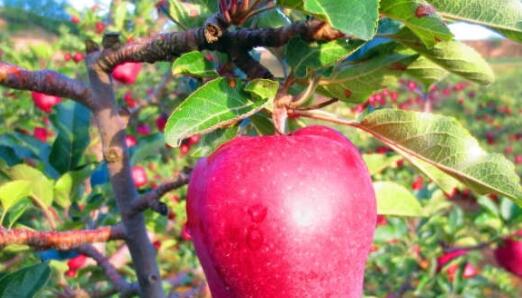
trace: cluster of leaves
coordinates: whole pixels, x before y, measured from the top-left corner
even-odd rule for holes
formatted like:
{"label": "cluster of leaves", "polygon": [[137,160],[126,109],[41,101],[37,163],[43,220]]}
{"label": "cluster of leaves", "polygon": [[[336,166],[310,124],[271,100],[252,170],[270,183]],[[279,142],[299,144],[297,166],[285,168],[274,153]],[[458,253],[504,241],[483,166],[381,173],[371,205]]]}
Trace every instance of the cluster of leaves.
{"label": "cluster of leaves", "polygon": [[[467,292],[479,297],[489,290],[510,293],[514,287],[507,273],[486,264],[477,278],[461,279],[462,266],[453,280],[437,268],[436,261],[445,246],[463,246],[498,238],[517,229],[520,213],[513,201],[522,202],[522,191],[513,164],[501,155],[487,153],[483,147],[497,153],[505,150],[479,143],[472,135],[481,136],[488,130],[469,120],[482,113],[497,121],[487,102],[503,92],[511,81],[486,89],[472,87],[462,105],[450,96],[440,103],[430,98],[434,85],[452,73],[476,84],[490,84],[494,79],[492,68],[474,50],[453,38],[447,26],[448,21],[465,20],[486,25],[516,41],[522,40],[521,16],[522,6],[517,0],[505,0],[497,11],[498,1],[376,0],[280,0],[274,8],[259,13],[244,25],[255,28],[280,27],[314,15],[352,38],[313,44],[295,37],[283,49],[255,49],[250,54],[273,72],[275,79],[246,80],[244,73],[232,66],[226,55],[213,52],[192,52],[184,54],[173,62],[145,66],[134,85],[115,84],[118,98],[128,129],[132,165],[145,170],[148,180],[139,186],[141,193],[151,189],[236,135],[267,135],[276,132],[271,117],[273,100],[283,84],[291,95],[299,96],[311,83],[317,92],[304,101],[305,107],[329,98],[340,99],[340,103],[328,108],[331,113],[358,119],[351,123],[358,131],[339,126],[362,150],[376,184],[380,213],[392,216],[388,224],[379,227],[367,272],[366,293],[380,297],[401,291],[420,293],[424,297]],[[107,169],[100,155],[100,142],[93,130],[88,112],[78,104],[64,101],[49,115],[33,108],[28,92],[1,89],[0,110],[0,201],[2,209],[2,224],[5,228],[22,227],[44,230],[54,225],[61,230],[109,225],[118,222],[119,217],[108,181]],[[217,8],[216,1],[161,1],[157,7],[150,1],[116,1],[109,7],[98,7],[80,12],[69,9],[71,19],[58,28],[57,42],[30,47],[25,51],[15,50],[11,42],[0,43],[1,59],[30,69],[51,68],[73,77],[85,77],[84,68],[66,58],[68,54],[81,53],[84,38],[100,41],[103,30],[120,31],[126,41],[164,30],[180,30],[201,25]],[[166,289],[173,291],[199,285],[202,279],[193,250],[183,228],[185,220],[185,188],[166,196],[163,200],[173,212],[167,217],[151,212],[146,213],[147,226],[157,246],[161,273],[171,282]],[[21,274],[17,269],[44,260],[49,262],[54,275],[45,291],[49,296],[59,291],[70,255],[64,256],[55,250],[35,252],[26,247],[10,245],[2,250],[0,260],[9,264],[11,273],[0,280],[0,289],[12,287],[11,281]],[[67,282],[72,286],[98,290],[110,287],[100,269],[89,264]],[[128,258],[119,242],[102,244],[107,255],[126,260],[117,268],[130,278],[134,277]],[[451,117],[416,111],[416,105],[404,104],[411,96],[433,101],[434,108],[465,122],[464,127]],[[473,189],[473,210],[447,199],[456,189]],[[385,86],[398,89],[397,102],[364,105],[368,99],[382,93]],[[498,134],[517,130],[514,116],[497,125]],[[376,138],[398,153],[375,154]],[[37,127],[44,127],[51,134],[47,140],[37,139],[30,133]],[[494,106],[508,105],[515,116],[521,107],[514,107],[517,93]],[[289,130],[311,123],[303,118],[288,119]],[[407,77],[419,83],[414,88],[399,87],[399,77]],[[27,270],[22,272],[41,272],[41,279],[23,277],[28,284],[47,279],[48,271]],[[476,252],[458,261],[478,264],[482,257]],[[423,172],[427,182],[411,191],[411,186]],[[199,142],[186,142],[193,135],[201,135]],[[487,198],[487,193],[498,193],[496,202]],[[190,144],[184,151],[175,147]],[[360,104],[364,110],[353,113]],[[175,22],[167,22],[165,14]]]}

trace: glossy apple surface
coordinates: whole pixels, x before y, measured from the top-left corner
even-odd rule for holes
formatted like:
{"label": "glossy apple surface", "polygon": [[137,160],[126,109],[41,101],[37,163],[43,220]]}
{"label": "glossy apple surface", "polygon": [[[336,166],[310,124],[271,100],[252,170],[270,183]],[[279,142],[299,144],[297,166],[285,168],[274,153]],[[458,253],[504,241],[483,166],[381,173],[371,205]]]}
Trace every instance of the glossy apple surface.
{"label": "glossy apple surface", "polygon": [[363,277],[365,264],[370,248],[376,223],[376,208],[375,197],[369,173],[356,147],[337,131],[321,126],[314,126],[298,130],[290,136],[240,137],[222,146],[210,156],[199,161],[193,172],[188,191],[188,228],[209,283],[213,298],[331,297],[358,298],[362,296]]}

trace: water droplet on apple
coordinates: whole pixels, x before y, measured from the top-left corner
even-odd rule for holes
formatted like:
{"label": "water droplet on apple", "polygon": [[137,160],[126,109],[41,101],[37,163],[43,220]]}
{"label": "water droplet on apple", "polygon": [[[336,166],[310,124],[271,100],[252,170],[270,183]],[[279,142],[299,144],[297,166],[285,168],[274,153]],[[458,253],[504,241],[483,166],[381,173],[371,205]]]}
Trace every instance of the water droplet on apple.
{"label": "water droplet on apple", "polygon": [[262,245],[264,241],[264,239],[263,235],[261,231],[255,227],[250,227],[248,228],[247,237],[247,244],[250,249],[255,250],[259,249]]}
{"label": "water droplet on apple", "polygon": [[262,222],[265,218],[267,214],[267,208],[264,206],[260,204],[254,204],[256,205],[252,205],[247,211],[250,217],[253,222],[258,223]]}

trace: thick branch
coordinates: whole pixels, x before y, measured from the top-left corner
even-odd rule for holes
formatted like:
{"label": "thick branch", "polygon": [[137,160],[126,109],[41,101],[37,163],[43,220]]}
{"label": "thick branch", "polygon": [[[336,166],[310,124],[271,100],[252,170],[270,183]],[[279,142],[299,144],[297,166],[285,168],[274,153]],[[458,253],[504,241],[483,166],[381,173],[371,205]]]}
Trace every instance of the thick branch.
{"label": "thick branch", "polygon": [[141,196],[139,200],[134,201],[129,211],[133,214],[141,212],[149,208],[161,214],[167,215],[168,210],[164,203],[160,202],[159,200],[163,195],[188,183],[189,179],[189,173],[183,172],[175,180],[167,182],[159,186],[155,189]]}
{"label": "thick branch", "polygon": [[[241,29],[234,31],[225,31],[219,21],[207,22],[204,27],[180,32],[173,32],[161,34],[150,38],[138,40],[123,46],[116,50],[105,51],[97,62],[99,68],[107,72],[111,71],[116,65],[126,62],[144,62],[153,63],[159,61],[170,61],[183,53],[195,50],[215,50],[230,54],[234,53],[246,53],[254,47],[283,47],[292,37],[300,37],[308,41],[325,41],[345,37],[341,32],[332,29],[324,22],[317,20],[312,20],[304,22],[297,22],[287,26],[275,29]],[[209,28],[217,28],[212,36],[215,39],[208,39]]]}
{"label": "thick branch", "polygon": [[125,239],[125,232],[123,226],[119,225],[109,227],[104,227],[92,230],[84,230],[57,232],[58,231],[34,231],[26,229],[0,230],[0,246],[4,246],[10,244],[17,244],[28,245],[37,248],[55,248],[61,250],[66,250],[74,248],[87,243],[106,242],[110,240],[121,239]]}
{"label": "thick branch", "polygon": [[141,297],[159,298],[164,297],[158,267],[156,261],[156,253],[147,233],[143,213],[131,214],[129,210],[134,201],[138,199],[138,194],[132,178],[128,151],[125,141],[125,124],[119,116],[112,85],[110,73],[102,70],[97,63],[101,52],[92,52],[87,55],[88,72],[94,99],[99,103],[94,111],[94,117],[102,142],[104,158],[108,165],[110,179],[117,205],[122,215],[122,221],[129,236],[125,240],[131,254],[140,287],[140,293]]}
{"label": "thick branch", "polygon": [[0,84],[7,87],[22,90],[30,90],[56,96],[68,98],[75,100],[85,105],[91,109],[94,105],[89,88],[79,81],[53,71],[48,70],[30,71],[24,69],[17,66],[0,61]]}
{"label": "thick branch", "polygon": [[138,293],[139,288],[137,284],[131,284],[126,281],[119,273],[115,267],[111,264],[106,256],[105,256],[92,245],[83,245],[78,248],[79,252],[88,256],[95,260],[105,273],[113,285],[115,289],[119,292],[122,297],[127,297]]}

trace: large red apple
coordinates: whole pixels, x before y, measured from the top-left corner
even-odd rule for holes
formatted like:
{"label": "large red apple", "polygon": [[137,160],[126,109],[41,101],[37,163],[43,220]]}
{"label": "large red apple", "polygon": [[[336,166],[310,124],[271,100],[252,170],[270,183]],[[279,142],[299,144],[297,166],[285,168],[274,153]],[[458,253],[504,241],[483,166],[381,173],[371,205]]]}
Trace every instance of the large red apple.
{"label": "large red apple", "polygon": [[36,107],[41,110],[47,113],[50,113],[53,107],[59,103],[61,102],[61,98],[56,96],[49,95],[42,93],[36,92],[32,92],[32,99]]}
{"label": "large red apple", "polygon": [[138,63],[128,62],[126,63],[120,64],[115,67],[112,73],[113,78],[118,81],[124,84],[134,84],[138,76],[141,69],[141,63]]}
{"label": "large red apple", "polygon": [[214,298],[330,297],[361,298],[365,263],[370,249],[376,222],[376,208],[375,197],[369,173],[357,149],[350,141],[334,130],[317,125],[299,130],[288,136],[239,137],[222,146],[210,156],[199,161],[192,174],[187,197],[188,227],[198,256],[201,262]]}
{"label": "large red apple", "polygon": [[[504,239],[503,243],[494,251],[495,257],[499,265],[509,271],[518,276],[522,277],[522,240],[513,238]],[[517,232],[517,236],[520,237],[522,236],[522,230]]]}

